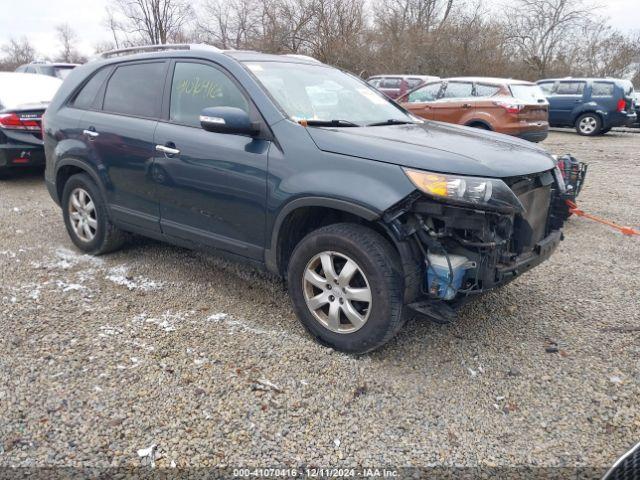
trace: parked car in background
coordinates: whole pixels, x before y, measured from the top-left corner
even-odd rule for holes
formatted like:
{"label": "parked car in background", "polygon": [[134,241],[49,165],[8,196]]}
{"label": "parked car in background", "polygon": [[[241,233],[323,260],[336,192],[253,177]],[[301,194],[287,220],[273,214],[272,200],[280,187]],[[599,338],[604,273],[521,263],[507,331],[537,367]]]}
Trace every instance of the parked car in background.
{"label": "parked car in background", "polygon": [[630,81],[610,78],[565,78],[561,79],[545,79],[537,82],[549,102],[549,122],[552,127],[574,127],[579,135],[592,136],[606,133],[615,127],[629,126],[637,121],[637,117],[633,104],[633,85]]}
{"label": "parked car in background", "polygon": [[383,93],[391,99],[395,99],[403,95],[409,91],[427,82],[440,79],[436,76],[414,75],[375,75],[367,79],[367,83]]}
{"label": "parked car in background", "polygon": [[48,103],[52,98],[62,83],[60,79],[46,76],[9,72],[0,72],[0,175],[6,174],[9,170],[27,166],[44,164],[44,155],[41,128],[41,118]]}
{"label": "parked car in background", "polygon": [[454,123],[516,136],[534,142],[540,142],[548,136],[548,103],[539,87],[530,82],[495,78],[469,77],[457,77],[428,83],[417,88],[398,99],[402,106],[416,115],[426,119]]}
{"label": "parked car in background", "polygon": [[636,121],[630,125],[633,127],[638,128],[640,127],[640,91],[634,91],[632,96],[634,100],[634,108],[636,115]]}
{"label": "parked car in background", "polygon": [[31,73],[56,77],[64,80],[71,70],[72,70],[80,64],[64,63],[34,62],[20,66],[14,71],[21,73]]}
{"label": "parked car in background", "polygon": [[262,266],[286,279],[296,314],[315,340],[344,352],[363,353],[385,344],[401,329],[407,310],[442,320],[455,318],[455,308],[469,296],[503,285],[550,257],[562,238],[561,229],[567,217],[563,177],[551,153],[513,138],[441,123],[421,121],[356,77],[313,60],[243,51],[223,51],[207,46],[164,45],[110,53],[75,70],[64,83],[45,114],[46,185],[52,198],[61,206],[66,229],[73,243],[84,252],[100,255],[118,249],[130,231],[192,248],[212,249]]}

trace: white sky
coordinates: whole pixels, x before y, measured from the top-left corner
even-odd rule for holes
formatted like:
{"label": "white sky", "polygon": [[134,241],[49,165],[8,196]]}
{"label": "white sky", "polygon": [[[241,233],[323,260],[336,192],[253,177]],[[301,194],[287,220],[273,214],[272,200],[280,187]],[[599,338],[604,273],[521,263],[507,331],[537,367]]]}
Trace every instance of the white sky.
{"label": "white sky", "polygon": [[[109,0],[0,0],[0,45],[6,43],[9,38],[27,36],[40,54],[50,56],[54,55],[61,49],[55,34],[55,26],[61,23],[69,23],[78,35],[78,49],[85,55],[92,55],[94,44],[111,39],[109,32],[104,24],[106,16],[105,7],[109,4]],[[610,18],[610,23],[615,27],[626,32],[640,28],[640,0],[595,0],[603,7],[597,12]],[[487,5],[498,5],[502,0],[485,0]]]}

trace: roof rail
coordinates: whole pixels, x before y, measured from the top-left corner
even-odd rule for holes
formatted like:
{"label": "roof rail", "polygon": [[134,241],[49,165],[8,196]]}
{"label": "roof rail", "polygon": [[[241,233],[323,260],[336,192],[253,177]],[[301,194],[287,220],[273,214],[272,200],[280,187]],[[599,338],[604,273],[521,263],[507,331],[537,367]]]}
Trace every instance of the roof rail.
{"label": "roof rail", "polygon": [[162,51],[173,50],[189,50],[202,49],[220,52],[221,50],[213,46],[205,44],[160,44],[158,45],[145,45],[112,50],[101,53],[97,58],[108,58],[133,54],[138,53],[142,53]]}

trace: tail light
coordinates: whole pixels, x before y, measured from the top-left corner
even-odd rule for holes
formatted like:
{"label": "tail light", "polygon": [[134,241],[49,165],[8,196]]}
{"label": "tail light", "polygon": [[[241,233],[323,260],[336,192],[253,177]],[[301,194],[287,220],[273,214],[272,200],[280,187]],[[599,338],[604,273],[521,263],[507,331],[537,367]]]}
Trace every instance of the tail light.
{"label": "tail light", "polygon": [[494,101],[494,104],[506,110],[507,113],[513,114],[517,114],[521,112],[524,108],[524,105],[520,104],[518,104],[506,101]]}
{"label": "tail light", "polygon": [[625,99],[619,99],[617,103],[617,110],[618,112],[622,112],[626,110],[626,103]]}
{"label": "tail light", "polygon": [[41,128],[39,117],[28,116],[26,117],[21,117],[14,113],[8,113],[6,114],[0,114],[0,128],[11,130],[39,131]]}

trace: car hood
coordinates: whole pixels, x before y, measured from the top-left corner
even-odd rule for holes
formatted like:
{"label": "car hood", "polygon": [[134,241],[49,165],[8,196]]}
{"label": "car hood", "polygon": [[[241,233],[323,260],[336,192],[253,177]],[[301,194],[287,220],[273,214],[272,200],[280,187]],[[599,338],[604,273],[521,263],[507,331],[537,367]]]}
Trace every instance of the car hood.
{"label": "car hood", "polygon": [[367,127],[327,128],[318,128],[312,127],[307,129],[319,149],[329,152],[380,161],[408,167],[445,173],[501,178],[537,173],[553,168],[555,163],[550,154],[543,149],[527,141],[492,132],[455,125],[429,121],[419,124]]}

